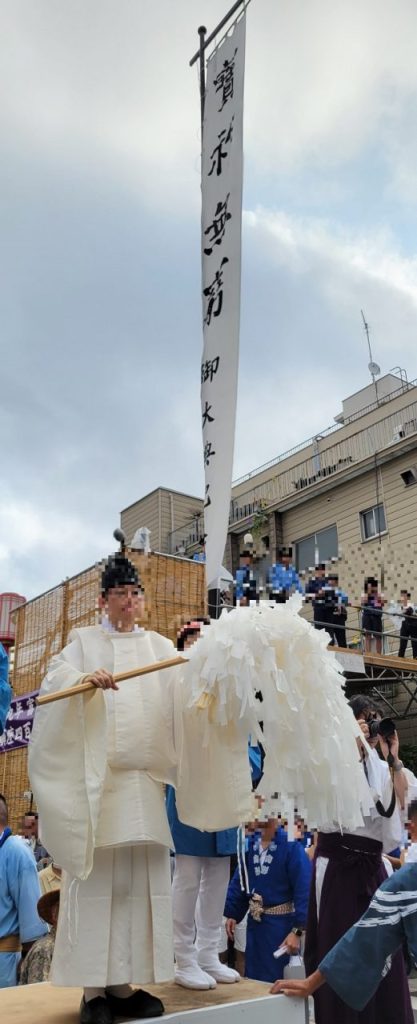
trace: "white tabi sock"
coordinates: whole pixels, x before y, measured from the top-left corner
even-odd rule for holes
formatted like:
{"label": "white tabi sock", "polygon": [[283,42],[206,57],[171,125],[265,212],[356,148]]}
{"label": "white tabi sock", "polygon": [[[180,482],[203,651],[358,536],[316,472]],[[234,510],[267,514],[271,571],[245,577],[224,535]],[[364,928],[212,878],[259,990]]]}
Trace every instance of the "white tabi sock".
{"label": "white tabi sock", "polygon": [[218,959],[214,958],[200,963],[202,970],[210,974],[210,976],[214,978],[216,982],[223,983],[234,983],[240,981],[241,977],[238,972],[224,964]]}
{"label": "white tabi sock", "polygon": [[86,1003],[87,1003],[98,997],[105,998],[105,988],[96,988],[90,987],[92,988],[84,988],[84,998]]}
{"label": "white tabi sock", "polygon": [[176,964],[174,979],[177,984],[186,988],[198,990],[208,990],[216,987],[216,981],[207,973],[200,968],[197,963],[187,965],[183,965],[179,968]]}
{"label": "white tabi sock", "polygon": [[128,984],[122,984],[120,985],[108,986],[106,991],[116,997],[123,999],[128,998],[132,995],[133,991],[132,987]]}

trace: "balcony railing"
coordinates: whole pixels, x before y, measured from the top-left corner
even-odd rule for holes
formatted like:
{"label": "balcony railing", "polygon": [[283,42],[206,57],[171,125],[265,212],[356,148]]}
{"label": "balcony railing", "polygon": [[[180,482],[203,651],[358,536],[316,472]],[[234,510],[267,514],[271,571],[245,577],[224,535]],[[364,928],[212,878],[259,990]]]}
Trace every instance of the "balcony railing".
{"label": "balcony railing", "polygon": [[[335,477],[349,467],[359,463],[417,433],[417,400],[398,412],[388,416],[365,429],[361,429],[351,436],[325,448],[322,441],[317,441],[317,450],[313,456],[298,463],[290,469],[279,472],[266,481],[231,499],[229,519],[229,525],[233,525],[252,516],[256,513],[298,493],[301,494],[314,485],[331,477]],[[170,553],[175,554],[187,552],[202,543],[202,536],[204,532],[202,516],[195,518],[170,534]]]}
{"label": "balcony railing", "polygon": [[182,526],[171,532],[169,536],[170,542],[170,554],[186,554],[193,548],[196,550],[203,545],[204,523],[203,515],[196,517]]}
{"label": "balcony railing", "polygon": [[337,443],[324,448],[317,442],[317,452],[311,457],[280,473],[231,500],[229,523],[233,524],[252,515],[261,508],[273,505],[297,493],[301,493],[321,481],[336,475],[350,466],[356,464],[397,443],[406,437],[417,433],[417,401],[401,410]]}

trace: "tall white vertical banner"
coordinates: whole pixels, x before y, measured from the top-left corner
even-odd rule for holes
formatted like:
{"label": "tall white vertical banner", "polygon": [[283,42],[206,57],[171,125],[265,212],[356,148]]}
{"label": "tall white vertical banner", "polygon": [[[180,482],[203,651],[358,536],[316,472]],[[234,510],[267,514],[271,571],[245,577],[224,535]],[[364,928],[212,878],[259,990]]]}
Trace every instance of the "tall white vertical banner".
{"label": "tall white vertical banner", "polygon": [[245,13],[208,60],[204,116],[202,156],[202,283],[204,344],[201,371],[201,398],[205,485],[204,519],[207,587],[216,587],[220,578],[228,525],[233,465],[238,369],[240,313],[242,192],[243,178],[243,108],[246,18]]}

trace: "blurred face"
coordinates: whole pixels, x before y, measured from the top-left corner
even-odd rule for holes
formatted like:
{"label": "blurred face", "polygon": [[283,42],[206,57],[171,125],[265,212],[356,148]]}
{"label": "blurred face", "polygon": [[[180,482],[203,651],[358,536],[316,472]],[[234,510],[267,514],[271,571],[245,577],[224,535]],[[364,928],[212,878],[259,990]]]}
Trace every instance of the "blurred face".
{"label": "blurred face", "polygon": [[412,817],[409,821],[407,825],[408,834],[412,843],[417,842],[417,817]]}
{"label": "blurred face", "polygon": [[37,819],[32,815],[27,815],[24,817],[23,828],[23,833],[25,837],[29,839],[33,837],[33,836],[37,837],[38,831],[37,823]]}
{"label": "blurred face", "polygon": [[131,585],[116,587],[110,589],[104,599],[104,604],[110,623],[117,631],[124,632],[128,632],[132,631],[137,620],[142,618],[144,610],[144,596],[141,590],[137,586]]}
{"label": "blurred face", "polygon": [[290,566],[291,560],[289,556],[287,555],[283,555],[281,558],[281,562],[284,567],[287,568]]}
{"label": "blurred face", "polygon": [[199,637],[200,634],[196,632],[197,633],[187,636],[184,642],[184,649],[186,650],[192,647],[193,645]]}

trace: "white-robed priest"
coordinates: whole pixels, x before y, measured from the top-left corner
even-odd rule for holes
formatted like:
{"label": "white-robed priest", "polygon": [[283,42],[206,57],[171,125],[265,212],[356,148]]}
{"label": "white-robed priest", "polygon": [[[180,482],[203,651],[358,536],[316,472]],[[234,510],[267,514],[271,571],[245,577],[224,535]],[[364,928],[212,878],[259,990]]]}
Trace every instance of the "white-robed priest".
{"label": "white-robed priest", "polygon": [[40,814],[42,838],[55,861],[64,867],[60,912],[50,980],[56,985],[82,986],[81,1024],[111,1024],[115,1016],[139,1018],[162,1015],[163,1003],[141,989],[133,993],[131,987],[174,978],[169,853],[172,842],[164,802],[164,782],[175,786],[182,821],[212,830],[233,826],[250,816],[250,782],[245,739],[230,750],[225,729],[204,752],[198,710],[192,708],[179,668],[165,669],[115,684],[114,675],[173,657],[177,652],[169,639],[134,625],[142,617],[144,599],[137,571],[122,552],[108,559],[102,577],[103,620],[100,626],[75,629],[66,648],[53,659],[40,693],[62,690],[83,681],[91,681],[96,689],[38,708],[28,757],[31,783]]}

